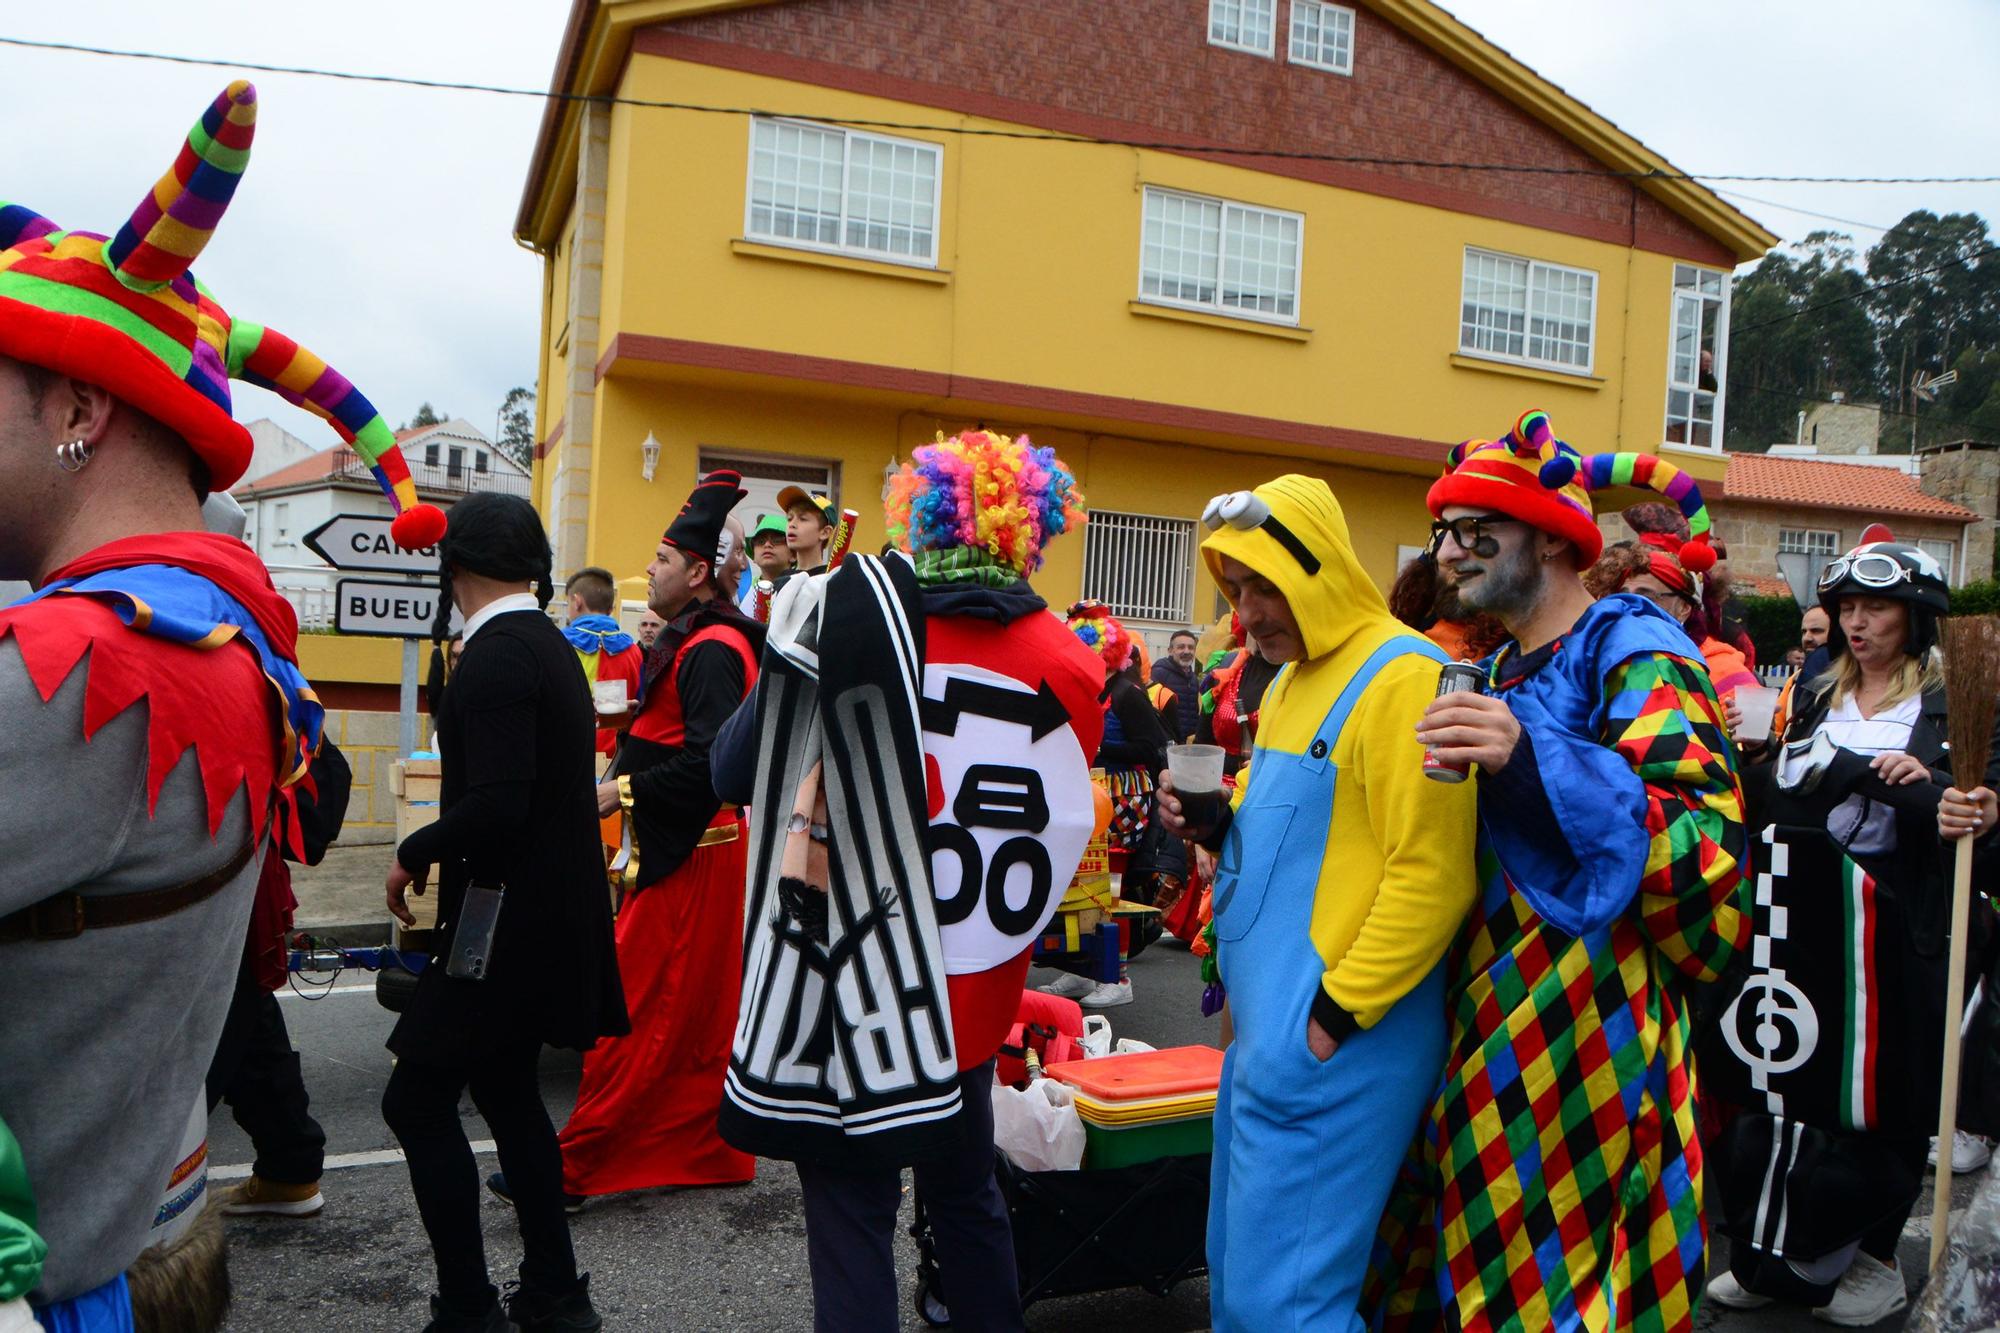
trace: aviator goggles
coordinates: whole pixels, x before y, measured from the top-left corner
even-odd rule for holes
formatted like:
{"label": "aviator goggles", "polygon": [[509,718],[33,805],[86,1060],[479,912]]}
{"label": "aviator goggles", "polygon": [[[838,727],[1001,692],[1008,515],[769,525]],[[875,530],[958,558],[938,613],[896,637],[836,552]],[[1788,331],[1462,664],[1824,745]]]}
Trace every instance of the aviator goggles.
{"label": "aviator goggles", "polygon": [[1914,581],[1914,572],[1889,554],[1878,552],[1844,555],[1828,563],[1819,575],[1818,588],[1823,594],[1849,578],[1866,588],[1883,589],[1892,588],[1900,582]]}
{"label": "aviator goggles", "polygon": [[1201,519],[1207,528],[1214,530],[1226,525],[1242,531],[1263,530],[1295,558],[1307,575],[1315,575],[1321,570],[1321,562],[1301,540],[1273,514],[1267,501],[1250,491],[1238,491],[1213,497],[1204,511]]}

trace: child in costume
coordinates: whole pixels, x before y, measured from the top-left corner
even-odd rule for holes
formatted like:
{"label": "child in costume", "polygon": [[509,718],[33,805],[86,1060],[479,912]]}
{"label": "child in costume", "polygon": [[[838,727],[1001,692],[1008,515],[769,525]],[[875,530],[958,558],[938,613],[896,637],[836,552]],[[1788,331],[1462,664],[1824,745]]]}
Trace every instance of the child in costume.
{"label": "child in costume", "polygon": [[[0,203],[0,576],[31,580],[38,592],[0,613],[0,1011],[34,1018],[0,1025],[0,1105],[19,1139],[50,1251],[32,1299],[51,1321],[94,1330],[135,1317],[126,1274],[150,1242],[164,1191],[194,1156],[181,1151],[234,986],[270,819],[318,745],[323,710],[297,667],[296,616],[243,542],[203,531],[202,498],[240,480],[253,452],[249,434],[230,418],[230,379],[248,379],[322,415],[369,462],[400,512],[391,529],[399,545],[421,549],[442,533],[442,514],[420,503],[386,421],[340,373],[277,331],[230,316],[188,270],[220,221],[247,164],[258,99],[241,80],[221,92],[186,136],[177,159],[113,236],[66,230],[22,205]],[[141,1326],[212,1327],[226,1301],[226,1271],[220,1248],[148,1256],[148,1264],[183,1263],[175,1281],[209,1308],[136,1311]],[[195,1188],[179,1214],[192,1218],[204,1200]]]}
{"label": "child in costume", "polygon": [[1286,663],[1265,694],[1254,754],[1218,827],[1187,829],[1169,779],[1162,791],[1162,819],[1220,851],[1213,898],[1216,956],[1234,1027],[1216,1107],[1208,1239],[1211,1309],[1217,1330],[1360,1329],[1357,1304],[1377,1219],[1445,1056],[1442,958],[1473,898],[1472,787],[1428,781],[1411,730],[1436,689],[1443,653],[1396,621],[1353,553],[1341,507],[1324,481],[1291,474],[1209,504],[1203,558],[1267,660]]}
{"label": "child in costume", "polygon": [[757,692],[717,742],[716,788],[754,810],[742,1007],[721,1123],[726,1138],[746,1149],[799,1163],[817,1329],[892,1329],[900,1323],[893,1248],[903,1166],[911,1165],[938,1237],[942,1298],[957,1329],[1022,1329],[1012,1231],[994,1174],[992,1091],[996,1055],[1016,1018],[1032,946],[1054,913],[1095,826],[1088,762],[1098,745],[1103,664],[1067,633],[1026,581],[1049,541],[1083,521],[1074,479],[1052,450],[978,430],[919,448],[891,485],[887,528],[905,556],[851,556],[827,577],[792,581],[778,599]]}
{"label": "child in costume", "polygon": [[[563,633],[579,657],[586,679],[594,690],[599,683],[620,682],[625,684],[628,709],[638,703],[644,654],[632,636],[625,632],[613,614],[617,599],[617,582],[608,570],[593,566],[576,571],[565,583],[569,617]],[[610,755],[615,751],[620,729],[615,725],[597,727],[596,748],[599,754]]]}
{"label": "child in costume", "polygon": [[1433,702],[1418,733],[1445,760],[1478,764],[1480,896],[1453,951],[1449,978],[1450,1054],[1400,1193],[1385,1218],[1380,1268],[1369,1298],[1399,1327],[1446,1327],[1582,1330],[1691,1328],[1705,1252],[1687,986],[1716,979],[1748,939],[1741,795],[1719,705],[1696,645],[1658,606],[1625,593],[1593,602],[1578,574],[1602,552],[1590,500],[1621,487],[1648,487],[1679,505],[1695,538],[1678,552],[1682,567],[1701,570],[1709,518],[1691,478],[1650,455],[1603,455],[1584,460],[1554,437],[1545,413],[1528,412],[1502,440],[1461,443],[1429,496],[1439,563],[1455,579],[1463,607],[1497,616],[1513,636],[1488,663],[1489,695],[1453,695]]}

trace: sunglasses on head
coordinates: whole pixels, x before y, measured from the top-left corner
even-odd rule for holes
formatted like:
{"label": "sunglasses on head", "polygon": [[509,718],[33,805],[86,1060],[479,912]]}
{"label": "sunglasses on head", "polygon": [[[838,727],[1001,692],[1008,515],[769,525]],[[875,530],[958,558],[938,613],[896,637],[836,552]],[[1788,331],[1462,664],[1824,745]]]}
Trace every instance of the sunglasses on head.
{"label": "sunglasses on head", "polygon": [[1462,550],[1481,558],[1490,558],[1498,553],[1499,542],[1485,530],[1491,526],[1522,522],[1512,516],[1497,514],[1486,514],[1462,517],[1454,520],[1437,520],[1431,525],[1428,551],[1434,556],[1440,551],[1445,537],[1449,535]]}
{"label": "sunglasses on head", "polygon": [[1212,531],[1226,525],[1242,531],[1263,530],[1288,551],[1308,575],[1317,575],[1322,563],[1302,541],[1274,516],[1267,501],[1248,490],[1219,495],[1211,499],[1202,515],[1203,524]]}
{"label": "sunglasses on head", "polygon": [[1856,582],[1867,588],[1890,588],[1903,581],[1913,581],[1913,571],[1888,554],[1872,552],[1858,555],[1844,555],[1830,562],[1823,568],[1818,581],[1819,591],[1826,592],[1850,576]]}

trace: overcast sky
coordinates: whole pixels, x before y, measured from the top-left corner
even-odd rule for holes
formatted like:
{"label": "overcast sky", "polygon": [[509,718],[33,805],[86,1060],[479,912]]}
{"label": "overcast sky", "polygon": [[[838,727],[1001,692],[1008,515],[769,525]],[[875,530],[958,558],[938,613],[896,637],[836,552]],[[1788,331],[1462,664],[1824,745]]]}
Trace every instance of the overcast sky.
{"label": "overcast sky", "polygon": [[[504,392],[535,377],[539,263],[510,236],[540,107],[529,100],[256,73],[262,107],[250,174],[197,272],[230,311],[289,333],[344,371],[396,425],[426,400],[490,432]],[[1672,5],[1584,0],[1444,0],[1451,12],[1687,171],[1798,175],[2000,174],[2000,5],[1988,0],[1924,0],[1890,9],[1856,0],[1684,0]],[[215,58],[545,88],[566,14],[566,0],[352,0],[312,7],[199,0],[143,8],[121,0],[6,5],[0,35]],[[171,161],[179,137],[230,76],[219,69],[0,47],[1,198],[28,204],[65,225],[110,233]],[[1732,201],[1788,241],[1833,224],[1787,207],[1887,226],[1918,206],[2000,217],[2000,185],[1841,186],[1743,183]],[[333,442],[330,427],[249,385],[237,387],[239,420],[269,414],[316,446]],[[1851,227],[1864,247],[1877,232]]]}

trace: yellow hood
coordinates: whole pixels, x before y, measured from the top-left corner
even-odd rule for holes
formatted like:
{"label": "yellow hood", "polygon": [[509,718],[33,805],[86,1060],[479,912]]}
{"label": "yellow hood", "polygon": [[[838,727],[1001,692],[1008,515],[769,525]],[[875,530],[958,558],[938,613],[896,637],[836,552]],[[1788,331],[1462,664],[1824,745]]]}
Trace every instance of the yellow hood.
{"label": "yellow hood", "polygon": [[1318,478],[1289,473],[1257,487],[1253,493],[1269,506],[1271,517],[1288,529],[1321,564],[1313,575],[1281,541],[1263,528],[1241,529],[1225,523],[1205,537],[1201,548],[1211,575],[1221,587],[1220,558],[1232,557],[1281,588],[1298,623],[1309,660],[1331,653],[1362,629],[1396,626],[1382,595],[1354,557],[1344,513],[1329,486]]}

